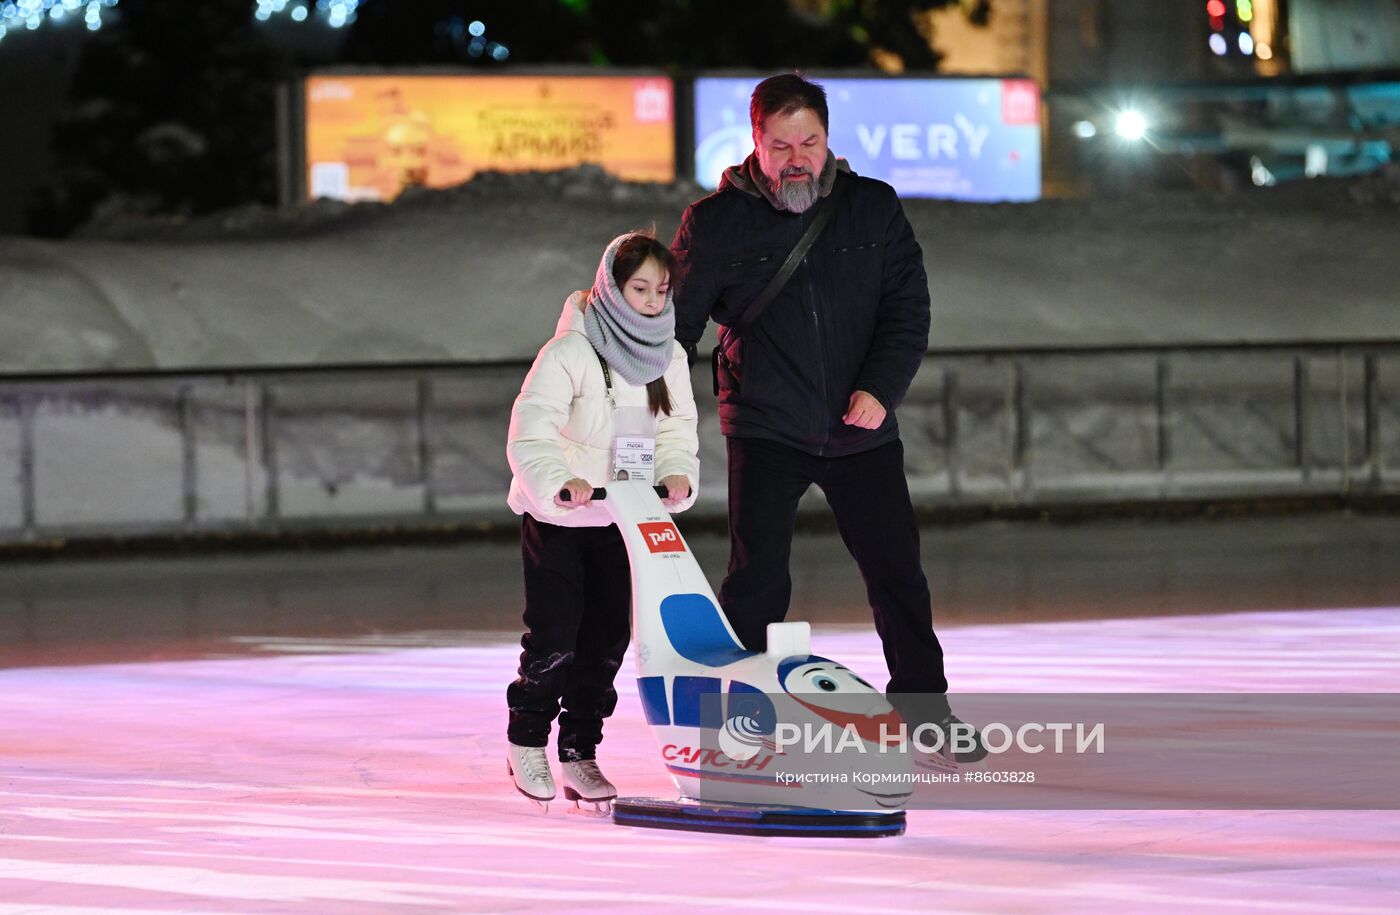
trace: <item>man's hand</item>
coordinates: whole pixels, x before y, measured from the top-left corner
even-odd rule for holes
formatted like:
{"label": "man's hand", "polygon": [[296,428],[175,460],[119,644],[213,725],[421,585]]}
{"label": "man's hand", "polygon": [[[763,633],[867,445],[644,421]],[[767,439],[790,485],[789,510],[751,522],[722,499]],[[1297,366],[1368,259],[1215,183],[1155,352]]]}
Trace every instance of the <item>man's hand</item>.
{"label": "man's hand", "polygon": [[868,429],[876,429],[883,423],[887,411],[874,396],[864,391],[857,390],[851,396],[846,414],[842,418],[846,424]]}
{"label": "man's hand", "polygon": [[570,501],[562,501],[558,492],[553,499],[556,504],[566,509],[576,508],[590,503],[593,492],[591,485],[581,478],[573,478],[566,482],[561,489],[569,491]]}
{"label": "man's hand", "polygon": [[688,479],[683,475],[670,475],[660,480],[658,484],[667,490],[667,495],[662,500],[664,505],[669,508],[675,508],[690,495],[690,485]]}

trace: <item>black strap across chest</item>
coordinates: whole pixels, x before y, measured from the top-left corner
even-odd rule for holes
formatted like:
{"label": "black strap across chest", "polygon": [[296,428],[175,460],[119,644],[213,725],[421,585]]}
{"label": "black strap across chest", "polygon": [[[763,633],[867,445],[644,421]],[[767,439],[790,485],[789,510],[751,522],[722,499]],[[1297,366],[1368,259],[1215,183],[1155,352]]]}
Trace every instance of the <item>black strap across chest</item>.
{"label": "black strap across chest", "polygon": [[831,219],[848,182],[844,176],[838,173],[831,191],[822,204],[811,224],[788,255],[778,272],[744,311],[737,322],[732,326],[732,330],[741,334],[753,324],[788,282],[814,242]]}

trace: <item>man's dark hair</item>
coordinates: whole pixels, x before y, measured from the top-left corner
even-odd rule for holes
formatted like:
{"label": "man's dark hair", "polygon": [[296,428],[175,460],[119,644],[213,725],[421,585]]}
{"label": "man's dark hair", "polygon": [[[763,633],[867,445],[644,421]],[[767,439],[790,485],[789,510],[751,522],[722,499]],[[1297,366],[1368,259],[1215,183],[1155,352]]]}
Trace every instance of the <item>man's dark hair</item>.
{"label": "man's dark hair", "polygon": [[765,79],[756,86],[752,94],[750,107],[751,125],[756,130],[761,130],[767,119],[776,114],[789,115],[803,109],[810,109],[815,112],[822,125],[824,131],[829,131],[827,102],[824,88],[795,74],[782,74]]}

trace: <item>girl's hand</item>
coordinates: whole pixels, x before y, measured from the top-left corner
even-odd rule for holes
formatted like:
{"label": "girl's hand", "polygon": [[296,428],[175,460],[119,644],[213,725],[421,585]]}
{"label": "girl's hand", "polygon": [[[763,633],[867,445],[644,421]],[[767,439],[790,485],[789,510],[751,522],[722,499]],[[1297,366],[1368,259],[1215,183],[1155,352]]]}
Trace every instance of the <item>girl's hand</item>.
{"label": "girl's hand", "polygon": [[560,490],[567,490],[570,496],[570,501],[563,501],[560,497],[560,493],[556,493],[554,498],[555,504],[567,509],[571,509],[590,504],[594,488],[584,480],[579,478],[573,478],[566,482]]}
{"label": "girl's hand", "polygon": [[664,505],[670,508],[676,507],[690,495],[690,485],[688,479],[683,475],[672,475],[660,480],[658,485],[665,487],[668,495],[662,500]]}

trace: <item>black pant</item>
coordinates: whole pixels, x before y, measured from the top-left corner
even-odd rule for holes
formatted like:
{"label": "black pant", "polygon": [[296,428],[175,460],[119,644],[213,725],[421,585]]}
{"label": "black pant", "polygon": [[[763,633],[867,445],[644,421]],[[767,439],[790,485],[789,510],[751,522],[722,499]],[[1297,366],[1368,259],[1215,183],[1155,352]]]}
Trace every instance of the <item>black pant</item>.
{"label": "black pant", "polygon": [[509,742],[523,746],[546,747],[552,721],[559,716],[558,756],[563,762],[594,758],[597,744],[602,740],[602,721],[613,712],[618,698],[613,683],[630,639],[631,578],[624,542],[616,526],[571,528],[543,523],[526,514],[522,522],[522,555],[525,589],[524,634],[518,678],[507,687]]}
{"label": "black pant", "polygon": [[902,442],[896,441],[861,454],[832,458],[817,457],[775,442],[758,439],[728,438],[730,561],[719,599],[737,635],[749,650],[764,650],[767,624],[784,620],[791,599],[790,554],[798,501],[814,482],[822,489],[833,511],[842,539],[861,571],[890,674],[888,693],[946,693],[942,648],[932,628],[931,597],[920,559],[919,534],[904,474]]}

